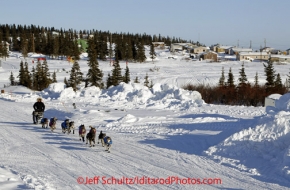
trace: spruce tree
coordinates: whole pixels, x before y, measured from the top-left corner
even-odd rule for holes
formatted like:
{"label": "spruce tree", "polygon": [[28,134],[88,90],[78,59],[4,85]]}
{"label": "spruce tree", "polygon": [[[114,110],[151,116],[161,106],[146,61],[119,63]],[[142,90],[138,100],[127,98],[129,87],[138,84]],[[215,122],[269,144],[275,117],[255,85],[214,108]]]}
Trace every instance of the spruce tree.
{"label": "spruce tree", "polygon": [[70,87],[68,82],[65,76],[64,81],[64,85],[65,83],[66,87]]}
{"label": "spruce tree", "polygon": [[77,85],[78,85],[82,82],[83,76],[82,78],[83,73],[81,72],[80,67],[77,61],[76,60],[72,67],[70,74],[70,77],[68,81],[70,88],[71,86],[74,90],[75,92],[77,89]]}
{"label": "spruce tree", "polygon": [[107,89],[111,86],[113,85],[112,78],[110,74],[109,72],[106,84]]}
{"label": "spruce tree", "polygon": [[123,79],[120,66],[118,60],[114,63],[113,67],[114,66],[113,70],[112,71],[112,85],[116,86],[120,84],[123,80]]}
{"label": "spruce tree", "polygon": [[156,56],[154,45],[155,44],[151,43],[150,48],[150,53],[149,51],[150,57],[151,58],[153,63],[154,63],[154,58],[155,60]]}
{"label": "spruce tree", "polygon": [[152,79],[150,82],[149,88],[152,88],[154,85]]}
{"label": "spruce tree", "polygon": [[138,42],[137,49],[137,62],[141,62],[139,63],[145,62],[146,58],[145,54],[145,50],[143,41],[142,40]]}
{"label": "spruce tree", "polygon": [[124,79],[123,81],[126,83],[129,83],[130,81],[130,73],[128,65],[126,65],[126,67]]}
{"label": "spruce tree", "polygon": [[275,78],[275,71],[272,63],[270,62],[269,61],[268,65],[265,65],[264,63],[264,72],[265,70],[266,81],[267,81],[265,85],[266,85],[266,88],[269,88],[274,86]]}
{"label": "spruce tree", "polygon": [[276,79],[274,83],[275,87],[279,89],[280,88],[282,88],[283,84],[282,86],[282,81],[279,73],[278,72]]}
{"label": "spruce tree", "polygon": [[31,71],[32,79],[32,89],[35,90],[37,89],[38,83],[36,73],[34,66],[33,66]]}
{"label": "spruce tree", "polygon": [[133,59],[133,55],[132,48],[131,44],[132,45],[130,40],[129,39],[125,45],[125,54],[124,58],[128,63],[128,61],[132,61]]}
{"label": "spruce tree", "polygon": [[48,87],[52,80],[50,78],[49,68],[48,67],[46,59],[45,62],[44,60],[41,66],[42,72],[41,80],[42,78],[41,83],[42,81],[41,85],[41,89],[39,90],[42,90]]}
{"label": "spruce tree", "polygon": [[52,83],[57,83],[56,74],[55,70],[52,75]]}
{"label": "spruce tree", "polygon": [[259,82],[258,77],[258,73],[256,72],[254,83],[254,87],[257,88],[259,88]]}
{"label": "spruce tree", "polygon": [[139,83],[139,80],[137,76],[136,77],[134,80],[134,83]]}
{"label": "spruce tree", "polygon": [[225,86],[225,80],[224,71],[224,67],[222,67],[222,72],[221,76],[219,80],[219,86],[221,87]]}
{"label": "spruce tree", "polygon": [[235,86],[234,83],[234,76],[233,76],[231,68],[229,70],[227,84],[228,87],[234,87]]}
{"label": "spruce tree", "polygon": [[24,68],[23,61],[20,62],[20,66],[19,75],[16,77],[19,78],[19,85],[24,85],[25,83],[25,73]]}
{"label": "spruce tree", "polygon": [[245,86],[247,82],[247,77],[245,73],[244,64],[243,62],[242,67],[242,69],[241,67],[239,74],[240,72],[240,78],[238,79],[240,83],[239,82],[239,86]]}
{"label": "spruce tree", "polygon": [[10,84],[12,86],[16,85],[15,84],[15,77],[13,75],[12,70],[9,78]]}
{"label": "spruce tree", "polygon": [[28,55],[28,43],[25,33],[21,33],[21,47],[22,55],[25,59]]}
{"label": "spruce tree", "polygon": [[30,73],[28,68],[28,64],[29,63],[25,62],[24,73],[24,86],[28,87],[26,88],[31,88],[32,86],[32,81]]}
{"label": "spruce tree", "polygon": [[89,69],[87,75],[86,83],[86,87],[89,86],[94,86],[98,87],[102,89],[104,85],[103,84],[102,80],[103,74],[101,70],[99,68],[99,64],[97,60],[97,53],[95,49],[96,47],[96,45],[93,39],[89,39],[88,44],[88,56],[89,58],[88,63]]}
{"label": "spruce tree", "polygon": [[145,86],[149,88],[149,78],[147,72],[145,78],[144,76],[145,81],[144,82],[144,86]]}
{"label": "spruce tree", "polygon": [[36,66],[35,73],[35,77],[34,75],[35,79],[35,90],[40,91],[42,90],[43,82],[43,72],[42,67],[40,61],[38,61]]}

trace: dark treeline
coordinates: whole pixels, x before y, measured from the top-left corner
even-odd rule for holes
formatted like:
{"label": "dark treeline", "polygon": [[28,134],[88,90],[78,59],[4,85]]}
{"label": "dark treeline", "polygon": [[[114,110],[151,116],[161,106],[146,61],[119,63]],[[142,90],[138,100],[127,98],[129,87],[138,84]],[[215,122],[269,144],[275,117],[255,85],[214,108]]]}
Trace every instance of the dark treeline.
{"label": "dark treeline", "polygon": [[[95,47],[97,54],[97,58],[103,60],[107,57],[117,55],[119,60],[142,62],[145,56],[140,54],[144,45],[149,45],[153,42],[163,42],[169,46],[173,43],[184,42],[188,42],[193,43],[193,42],[173,37],[172,38],[159,35],[136,34],[124,33],[112,33],[108,31],[90,30],[82,30],[78,31],[71,29],[68,30],[37,26],[33,25],[7,25],[0,25],[0,42],[8,42],[10,45],[10,50],[15,51],[21,51],[24,57],[26,57],[28,52],[35,52],[44,54],[52,58],[57,58],[74,57],[75,60],[79,60],[79,54],[85,50],[79,48],[78,39],[82,39],[87,40],[91,38],[95,41],[96,46]],[[0,50],[4,51],[5,47],[1,44]],[[111,43],[109,49],[107,43]],[[112,44],[114,44],[115,48],[112,48]]]}
{"label": "dark treeline", "polygon": [[206,85],[195,85],[189,84],[184,86],[183,88],[189,90],[194,90],[200,92],[204,101],[211,104],[237,105],[254,106],[264,106],[265,97],[275,93],[283,95],[288,92],[290,79],[290,74],[288,78],[283,86],[279,72],[277,75],[275,72],[273,64],[270,62],[264,64],[264,68],[266,79],[266,83],[262,85],[259,82],[257,72],[253,84],[249,83],[244,69],[244,65],[243,63],[239,73],[238,84],[234,84],[234,77],[230,67],[227,78],[224,73],[224,68],[222,68],[222,73],[218,84],[214,86]]}
{"label": "dark treeline", "polygon": [[[184,42],[189,42],[178,38],[164,37],[160,35],[135,34],[125,33],[110,33],[109,31],[87,30],[83,30],[77,31],[72,29],[66,30],[32,25],[28,26],[15,25],[0,25],[0,53],[0,57],[8,57],[7,42],[11,51],[20,51],[25,59],[29,52],[41,53],[52,59],[61,59],[74,58],[74,63],[69,76],[63,80],[67,87],[72,87],[75,91],[81,82],[85,82],[85,87],[94,86],[98,87],[102,89],[117,85],[121,82],[130,83],[130,73],[127,65],[124,75],[122,75],[119,60],[143,63],[146,59],[144,45],[151,45],[151,50],[150,57],[154,59],[154,48],[152,42],[163,42],[169,46],[173,43]],[[27,62],[21,62],[18,77],[20,81],[16,81],[12,71],[9,80],[12,85],[22,85],[34,90],[40,91],[48,87],[48,85],[56,81],[56,73],[50,73],[46,60],[42,64],[38,61],[36,67],[29,71]],[[107,58],[114,59],[113,69],[109,75],[105,85],[103,81],[103,72],[99,68],[98,60],[106,60]],[[80,68],[78,63],[79,55],[83,52],[88,52],[88,63],[89,69],[86,77],[80,72]],[[87,46],[85,50],[81,45],[80,47],[79,40],[84,40]],[[147,76],[145,85],[149,86]],[[138,77],[133,82],[139,82]],[[153,85],[151,80],[151,86]]]}

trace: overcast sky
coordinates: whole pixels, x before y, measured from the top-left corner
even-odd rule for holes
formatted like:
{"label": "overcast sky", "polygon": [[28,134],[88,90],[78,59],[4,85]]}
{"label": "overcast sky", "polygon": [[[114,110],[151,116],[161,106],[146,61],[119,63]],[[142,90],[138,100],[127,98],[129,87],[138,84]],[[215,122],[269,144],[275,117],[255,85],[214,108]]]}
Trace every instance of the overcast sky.
{"label": "overcast sky", "polygon": [[198,41],[208,46],[218,43],[222,45],[239,45],[239,47],[249,47],[252,42],[252,48],[256,49],[260,47],[268,46],[283,50],[290,48],[290,25],[288,20],[290,17],[290,0],[279,0],[275,1],[267,0],[242,0],[238,1],[230,0],[209,0],[205,1],[197,0],[111,0],[51,0],[47,1],[39,0],[13,0],[5,1],[1,1],[0,24],[32,25],[67,29],[84,30],[89,30],[93,29],[97,30],[114,32],[135,33],[167,36],[172,37],[179,37],[186,40]]}

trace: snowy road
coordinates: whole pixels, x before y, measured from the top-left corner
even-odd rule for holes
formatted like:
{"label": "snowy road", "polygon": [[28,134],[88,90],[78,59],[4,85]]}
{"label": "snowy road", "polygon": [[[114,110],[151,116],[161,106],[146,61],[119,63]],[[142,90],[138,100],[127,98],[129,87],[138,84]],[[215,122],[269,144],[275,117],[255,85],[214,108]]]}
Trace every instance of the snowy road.
{"label": "snowy road", "polygon": [[[2,130],[0,137],[2,148],[2,154],[0,154],[1,167],[6,170],[10,170],[21,178],[26,187],[38,189],[142,189],[257,189],[285,189],[285,187],[257,180],[247,173],[220,164],[201,155],[203,149],[210,145],[201,137],[207,135],[208,143],[212,143],[211,138],[219,135],[222,130],[227,135],[233,132],[231,127],[241,127],[238,121],[232,118],[226,118],[215,123],[207,123],[211,117],[204,116],[193,118],[187,114],[182,114],[167,110],[167,117],[159,116],[152,111],[154,116],[144,118],[137,123],[128,123],[121,128],[113,122],[106,127],[97,127],[98,132],[103,129],[112,136],[114,144],[111,153],[106,153],[101,145],[91,148],[79,141],[76,134],[62,134],[59,125],[57,130],[53,134],[47,129],[42,129],[40,125],[32,125],[31,120],[31,103],[7,101],[0,98],[0,105],[6,108],[0,118],[0,126]],[[222,184],[207,185],[169,184],[152,184],[148,185],[140,184],[101,184],[106,181],[100,179],[98,184],[78,184],[77,178],[94,178],[95,176],[106,177],[102,179],[144,177],[157,178],[166,178],[176,176],[180,178],[217,178],[221,179]],[[117,111],[106,113],[108,118],[118,118]],[[55,109],[55,104],[48,104],[47,113],[51,109]],[[154,121],[158,124],[150,127],[149,123]],[[132,114],[138,115],[133,109]],[[132,111],[127,109],[127,115]],[[185,137],[192,134],[192,138]],[[220,136],[220,140],[226,137]],[[208,110],[199,110],[203,112]]]}

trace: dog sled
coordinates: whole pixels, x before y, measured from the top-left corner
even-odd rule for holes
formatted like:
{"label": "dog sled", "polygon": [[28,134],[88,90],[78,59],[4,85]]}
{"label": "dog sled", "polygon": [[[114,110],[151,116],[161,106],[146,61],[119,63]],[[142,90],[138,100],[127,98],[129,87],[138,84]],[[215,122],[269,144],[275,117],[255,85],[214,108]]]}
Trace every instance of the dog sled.
{"label": "dog sled", "polygon": [[32,114],[35,118],[35,121],[37,125],[39,122],[39,120],[40,122],[43,117],[43,112],[35,111],[33,111]]}

